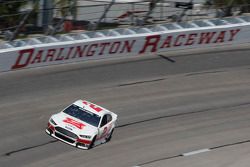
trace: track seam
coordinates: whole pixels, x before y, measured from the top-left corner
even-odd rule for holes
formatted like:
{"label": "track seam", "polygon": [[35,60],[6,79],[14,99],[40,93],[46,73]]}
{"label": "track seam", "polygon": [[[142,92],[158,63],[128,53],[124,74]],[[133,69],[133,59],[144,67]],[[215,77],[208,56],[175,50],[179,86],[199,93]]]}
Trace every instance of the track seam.
{"label": "track seam", "polygon": [[128,123],[121,125],[116,126],[116,128],[121,128],[134,125],[137,124],[148,122],[161,119],[175,117],[187,115],[202,113],[215,110],[222,109],[227,109],[241,106],[250,105],[250,102],[245,102],[247,103],[242,103],[234,105],[229,106],[213,108],[209,108],[204,110],[195,111],[191,112],[183,113],[176,114],[163,116],[147,119],[143,120],[130,123]]}
{"label": "track seam", "polygon": [[250,143],[250,140],[246,140],[244,141],[237,142],[235,143],[231,143],[223,145],[213,147],[199,150],[197,150],[190,152],[177,155],[173,156],[166,157],[153,160],[143,163],[136,165],[138,167],[145,165],[151,164],[157,162],[166,160],[179,158],[182,157],[190,156],[199,154],[208,152],[218,149],[232,146],[239,145],[247,143]]}

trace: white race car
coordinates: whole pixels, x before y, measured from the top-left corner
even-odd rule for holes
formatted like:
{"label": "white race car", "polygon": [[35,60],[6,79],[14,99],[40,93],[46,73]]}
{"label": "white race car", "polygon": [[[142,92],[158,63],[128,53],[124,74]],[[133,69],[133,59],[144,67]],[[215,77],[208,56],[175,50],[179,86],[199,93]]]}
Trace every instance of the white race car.
{"label": "white race car", "polygon": [[66,143],[73,146],[83,149],[89,149],[97,145],[110,141],[114,130],[117,119],[117,115],[114,113],[104,108],[90,102],[83,100],[78,100],[69,106],[59,113],[52,115],[48,122],[48,126],[46,132],[53,137]]}

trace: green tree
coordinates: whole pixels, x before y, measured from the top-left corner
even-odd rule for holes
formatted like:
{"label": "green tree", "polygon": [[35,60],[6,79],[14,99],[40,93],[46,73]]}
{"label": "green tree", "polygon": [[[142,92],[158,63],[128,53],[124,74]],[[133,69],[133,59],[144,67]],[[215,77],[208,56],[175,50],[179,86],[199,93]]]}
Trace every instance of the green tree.
{"label": "green tree", "polygon": [[217,8],[221,9],[223,12],[225,17],[226,16],[232,16],[232,9],[235,7],[239,7],[240,13],[243,13],[250,12],[250,0],[207,0],[205,4],[209,5],[213,5]]}
{"label": "green tree", "polygon": [[11,27],[17,25],[20,20],[22,16],[22,13],[20,11],[21,7],[25,5],[28,2],[26,1],[21,0],[19,1],[1,0],[0,7],[0,25],[2,28]]}
{"label": "green tree", "polygon": [[76,8],[77,1],[75,0],[53,0],[54,6],[55,7],[59,9],[60,16],[63,18],[67,17],[68,16],[73,16],[73,17],[75,16]]}

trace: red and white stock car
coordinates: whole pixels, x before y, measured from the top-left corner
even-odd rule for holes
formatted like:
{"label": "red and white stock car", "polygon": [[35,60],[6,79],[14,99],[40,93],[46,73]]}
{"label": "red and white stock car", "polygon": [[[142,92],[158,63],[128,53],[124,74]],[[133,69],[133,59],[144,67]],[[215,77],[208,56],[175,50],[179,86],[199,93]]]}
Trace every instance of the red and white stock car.
{"label": "red and white stock car", "polygon": [[48,122],[48,126],[46,132],[53,137],[66,143],[70,145],[75,146],[82,149],[89,149],[97,145],[110,141],[114,130],[117,119],[117,115],[114,113],[104,108],[90,102],[83,100],[78,100],[72,104],[59,113],[52,115]]}

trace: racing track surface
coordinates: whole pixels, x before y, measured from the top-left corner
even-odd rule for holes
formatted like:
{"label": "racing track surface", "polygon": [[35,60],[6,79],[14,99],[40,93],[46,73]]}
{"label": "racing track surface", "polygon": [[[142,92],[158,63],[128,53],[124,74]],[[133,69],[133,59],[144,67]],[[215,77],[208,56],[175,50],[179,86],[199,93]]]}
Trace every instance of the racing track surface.
{"label": "racing track surface", "polygon": [[[57,167],[127,167],[138,166],[147,167],[151,166],[164,167],[168,166],[175,167],[218,167],[247,167],[250,163],[250,49],[233,50],[209,53],[190,53],[169,58],[165,56],[148,56],[140,58],[134,58],[103,61],[97,61],[34,69],[5,73],[0,74],[0,167],[6,167],[46,167],[50,166]],[[44,130],[50,115],[59,111],[78,98],[86,99],[103,106],[119,114],[118,126],[111,142],[87,151],[77,149],[57,141],[45,134]]]}

